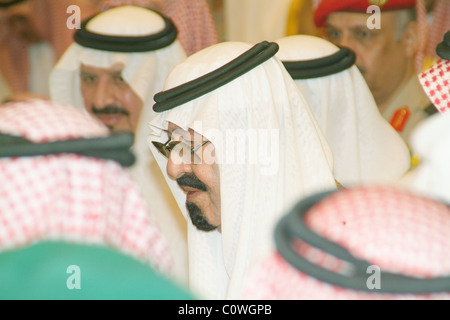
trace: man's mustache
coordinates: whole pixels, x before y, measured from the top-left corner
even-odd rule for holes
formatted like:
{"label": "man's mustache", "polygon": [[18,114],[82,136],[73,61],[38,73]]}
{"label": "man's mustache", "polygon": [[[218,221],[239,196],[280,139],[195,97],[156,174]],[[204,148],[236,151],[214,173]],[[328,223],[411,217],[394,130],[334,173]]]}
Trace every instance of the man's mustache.
{"label": "man's mustache", "polygon": [[208,187],[193,174],[184,174],[184,175],[177,179],[176,180],[179,186],[181,187],[186,186],[184,187],[189,187],[197,189],[201,191],[207,191]]}
{"label": "man's mustache", "polygon": [[130,115],[129,111],[123,108],[113,105],[108,105],[102,108],[97,108],[94,106],[93,105],[92,112],[95,114],[122,114],[128,116]]}

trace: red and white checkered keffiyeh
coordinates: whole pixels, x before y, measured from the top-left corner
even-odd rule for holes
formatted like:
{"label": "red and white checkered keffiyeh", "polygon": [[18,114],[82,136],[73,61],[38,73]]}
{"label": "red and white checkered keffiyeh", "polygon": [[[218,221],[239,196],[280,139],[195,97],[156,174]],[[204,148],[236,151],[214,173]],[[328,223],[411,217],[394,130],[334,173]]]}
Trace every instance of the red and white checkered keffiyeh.
{"label": "red and white checkered keffiyeh", "polygon": [[178,30],[178,39],[185,50],[188,56],[202,49],[218,42],[218,37],[213,17],[206,0],[102,0],[100,7],[103,10],[116,6],[127,5],[134,5],[148,7],[160,12],[172,19]]}
{"label": "red and white checkered keffiyeh", "polygon": [[[377,186],[373,185],[340,191],[329,196],[315,205],[306,213],[305,224],[313,231],[346,249],[356,257],[379,267],[381,271],[401,274],[421,278],[450,276],[450,242],[448,236],[450,225],[450,208],[440,202],[403,190],[387,186]],[[277,252],[256,266],[251,273],[243,294],[243,299],[322,299],[327,300],[350,299],[450,299],[450,293],[416,294],[384,294],[373,292],[364,292],[336,286],[318,280],[294,268]],[[299,242],[298,252],[309,260],[334,272],[342,271],[344,265],[342,261],[304,243]],[[383,279],[381,275],[381,288],[383,288]]]}
{"label": "red and white checkered keffiyeh", "polygon": [[439,59],[436,63],[426,70],[419,75],[419,80],[424,90],[428,96],[430,100],[438,110],[439,112],[444,113],[450,110],[450,60]]}
{"label": "red and white checkered keffiyeh", "polygon": [[[0,158],[0,238],[0,252],[17,249],[41,241],[60,241],[110,247],[147,263],[164,274],[171,274],[172,258],[169,254],[166,243],[151,215],[147,209],[146,203],[136,188],[127,172],[116,161],[96,159],[74,154],[56,154],[44,156]],[[69,106],[52,104],[50,102],[34,100],[29,102],[4,104],[0,108],[0,134],[19,135],[36,143],[83,138],[96,138],[108,136],[108,129],[84,112]]]}

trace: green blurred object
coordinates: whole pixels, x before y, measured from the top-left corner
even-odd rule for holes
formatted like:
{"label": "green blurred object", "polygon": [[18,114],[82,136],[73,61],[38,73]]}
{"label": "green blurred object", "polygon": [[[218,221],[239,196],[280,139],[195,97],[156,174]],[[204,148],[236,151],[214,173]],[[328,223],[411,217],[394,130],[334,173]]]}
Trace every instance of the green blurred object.
{"label": "green blurred object", "polygon": [[186,289],[171,281],[150,267],[130,257],[105,247],[57,242],[42,242],[21,249],[0,253],[0,299],[5,300],[192,300],[196,299]]}

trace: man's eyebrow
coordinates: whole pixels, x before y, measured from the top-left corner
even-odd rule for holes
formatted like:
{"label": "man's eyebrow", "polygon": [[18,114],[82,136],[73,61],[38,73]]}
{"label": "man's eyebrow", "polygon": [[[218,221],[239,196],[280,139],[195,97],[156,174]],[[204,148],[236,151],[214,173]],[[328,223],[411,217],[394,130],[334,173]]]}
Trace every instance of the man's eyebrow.
{"label": "man's eyebrow", "polygon": [[[163,133],[164,131],[167,135],[169,140],[173,140],[174,138],[174,134],[173,136],[174,131],[179,130],[177,129],[173,130],[163,130]],[[179,137],[184,137],[181,135],[179,135]],[[175,137],[176,139],[176,136]]]}
{"label": "man's eyebrow", "polygon": [[80,69],[80,74],[91,75],[92,75],[94,74],[86,70]]}
{"label": "man's eyebrow", "polygon": [[325,25],[325,28],[339,29],[340,28],[327,21]]}
{"label": "man's eyebrow", "polygon": [[[198,133],[197,133],[191,129],[189,131],[185,131],[180,128],[178,128],[171,131],[169,130],[162,130],[167,133],[169,139],[177,139],[182,138],[183,141],[188,142],[192,142],[198,141],[194,138],[199,136],[203,138],[199,141],[203,141],[207,139],[203,137],[203,136]],[[178,130],[182,130],[183,132],[178,131]]]}
{"label": "man's eyebrow", "polygon": [[355,26],[351,28],[350,27],[351,32],[357,32],[362,31],[367,32],[374,35],[377,34],[381,33],[381,30],[376,28],[375,29],[371,29],[366,26],[368,25],[362,25],[360,26]]}
{"label": "man's eyebrow", "polygon": [[[369,29],[366,24],[361,24],[359,25],[355,25],[348,28],[351,30],[360,30],[362,29],[369,30]],[[329,28],[339,30],[344,29],[341,27],[339,27],[332,24],[328,22],[327,22],[325,26],[325,28]]]}
{"label": "man's eyebrow", "polygon": [[363,24],[365,25],[359,25],[353,26],[349,29],[352,30],[362,30],[360,29],[368,30],[372,30],[368,28],[367,25]]}
{"label": "man's eyebrow", "polygon": [[124,70],[115,70],[111,72],[111,75],[116,76],[121,76],[122,78],[122,71]]}

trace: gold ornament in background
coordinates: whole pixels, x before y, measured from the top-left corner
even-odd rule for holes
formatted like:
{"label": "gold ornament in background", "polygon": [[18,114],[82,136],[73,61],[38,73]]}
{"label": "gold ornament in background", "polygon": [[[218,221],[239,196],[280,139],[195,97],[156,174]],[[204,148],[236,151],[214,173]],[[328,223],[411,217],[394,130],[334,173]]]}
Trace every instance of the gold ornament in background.
{"label": "gold ornament in background", "polygon": [[369,0],[369,4],[374,5],[375,5],[381,8],[385,6],[388,1],[389,0]]}

